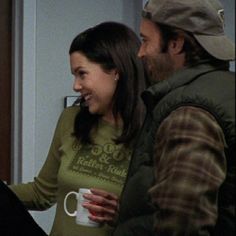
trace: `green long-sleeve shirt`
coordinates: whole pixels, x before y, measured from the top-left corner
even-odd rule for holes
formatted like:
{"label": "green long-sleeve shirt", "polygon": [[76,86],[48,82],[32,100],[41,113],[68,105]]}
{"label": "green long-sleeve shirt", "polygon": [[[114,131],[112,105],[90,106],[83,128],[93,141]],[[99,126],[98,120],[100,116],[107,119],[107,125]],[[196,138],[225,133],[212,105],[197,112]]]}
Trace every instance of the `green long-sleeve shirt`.
{"label": "green long-sleeve shirt", "polygon": [[[131,150],[127,149],[122,145],[116,145],[113,140],[116,137],[121,133],[121,128],[112,125],[104,121],[100,121],[98,128],[94,134],[95,145],[81,145],[72,134],[73,130],[74,118],[78,111],[79,107],[70,107],[63,111],[58,122],[49,152],[46,160],[38,176],[31,182],[26,184],[12,185],[11,188],[26,206],[29,210],[44,210],[57,203],[56,212],[54,221],[50,236],[108,236],[112,228],[106,225],[99,228],[92,228],[75,224],[75,217],[71,217],[66,214],[63,207],[64,198],[67,193],[71,191],[78,191],[79,187],[88,188],[99,188],[120,195],[126,176],[130,159]],[[68,209],[72,212],[76,209],[76,199],[72,196],[68,198],[67,205]]]}

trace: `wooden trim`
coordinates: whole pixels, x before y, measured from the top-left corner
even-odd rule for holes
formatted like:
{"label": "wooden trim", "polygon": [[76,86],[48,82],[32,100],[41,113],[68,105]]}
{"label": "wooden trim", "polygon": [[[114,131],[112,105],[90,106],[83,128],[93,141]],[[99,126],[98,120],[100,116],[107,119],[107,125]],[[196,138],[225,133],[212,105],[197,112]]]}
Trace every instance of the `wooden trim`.
{"label": "wooden trim", "polygon": [[10,174],[11,166],[11,45],[12,39],[11,35],[12,21],[12,0],[1,0],[0,3],[0,178],[5,181],[10,182],[11,172]]}

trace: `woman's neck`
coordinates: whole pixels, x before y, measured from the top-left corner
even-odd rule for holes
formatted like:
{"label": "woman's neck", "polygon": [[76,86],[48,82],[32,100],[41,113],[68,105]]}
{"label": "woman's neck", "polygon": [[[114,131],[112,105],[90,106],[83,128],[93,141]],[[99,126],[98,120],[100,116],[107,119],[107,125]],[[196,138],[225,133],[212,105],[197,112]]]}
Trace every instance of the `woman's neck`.
{"label": "woman's neck", "polygon": [[113,113],[110,114],[102,117],[102,121],[103,120],[113,125],[115,125],[122,126],[123,122],[121,117],[119,113],[116,118],[113,114]]}

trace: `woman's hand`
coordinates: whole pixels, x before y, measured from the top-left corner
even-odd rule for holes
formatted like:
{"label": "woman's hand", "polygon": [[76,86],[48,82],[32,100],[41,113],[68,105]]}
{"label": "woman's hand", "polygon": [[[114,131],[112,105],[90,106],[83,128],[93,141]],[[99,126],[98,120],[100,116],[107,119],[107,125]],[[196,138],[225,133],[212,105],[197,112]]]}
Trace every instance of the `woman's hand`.
{"label": "woman's hand", "polygon": [[90,190],[92,194],[83,194],[84,198],[88,200],[88,202],[83,203],[83,207],[87,209],[88,209],[91,214],[89,217],[92,220],[101,224],[106,223],[113,226],[116,221],[118,214],[119,204],[119,200],[117,196],[113,193],[107,192],[103,190],[99,189],[92,188]]}

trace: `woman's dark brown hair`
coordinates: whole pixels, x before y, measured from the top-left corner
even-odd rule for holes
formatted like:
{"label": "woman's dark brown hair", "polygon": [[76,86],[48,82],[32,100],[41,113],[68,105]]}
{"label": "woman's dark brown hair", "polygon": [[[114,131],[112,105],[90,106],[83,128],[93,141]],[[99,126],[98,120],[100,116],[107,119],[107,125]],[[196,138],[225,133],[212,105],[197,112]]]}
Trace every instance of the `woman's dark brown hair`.
{"label": "woman's dark brown hair", "polygon": [[[141,61],[137,56],[140,45],[140,41],[136,34],[128,27],[120,23],[114,22],[104,22],[79,34],[72,42],[70,47],[69,54],[76,52],[80,52],[89,60],[100,65],[104,72],[108,72],[111,70],[116,69],[119,75],[119,79],[117,82],[117,87],[113,99],[113,113],[115,118],[120,115],[123,121],[123,129],[122,134],[114,141],[117,143],[131,144],[142,124],[144,115],[144,106],[141,100],[140,95],[146,86],[146,81],[143,66]],[[97,125],[100,116],[96,114],[90,114],[87,107],[83,106],[83,101],[81,101],[81,108],[75,119],[74,128],[74,135],[83,143],[92,143],[91,134],[92,129]]]}

